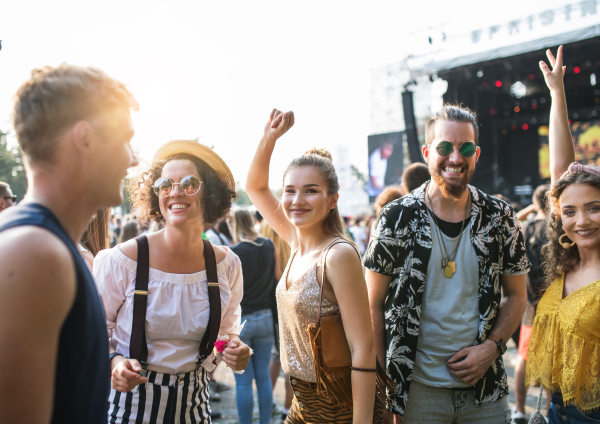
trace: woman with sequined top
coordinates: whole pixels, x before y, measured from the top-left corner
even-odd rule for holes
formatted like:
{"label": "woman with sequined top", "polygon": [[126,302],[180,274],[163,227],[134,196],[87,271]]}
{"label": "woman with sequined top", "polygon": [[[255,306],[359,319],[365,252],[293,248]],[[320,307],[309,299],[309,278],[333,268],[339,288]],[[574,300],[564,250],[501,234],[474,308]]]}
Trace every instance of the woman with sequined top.
{"label": "woman with sequined top", "polygon": [[561,45],[556,58],[547,50],[553,71],[542,61],[540,65],[552,96],[549,139],[551,177],[553,184],[547,196],[553,211],[548,220],[547,234],[548,243],[542,248],[549,286],[538,305],[529,347],[525,382],[537,383],[553,393],[548,418],[550,423],[578,423],[600,422],[600,168],[592,165],[584,165],[574,162],[574,149],[569,127],[563,81],[564,72]]}
{"label": "woman with sequined top", "polygon": [[[272,193],[268,185],[270,159],[277,140],[294,125],[294,114],[274,109],[264,130],[264,134],[259,144],[248,175],[246,190],[254,204],[273,229],[291,246],[292,256],[277,286],[277,299],[280,327],[281,363],[285,373],[290,377],[295,396],[286,423],[323,422],[350,423],[371,423],[374,417],[376,374],[372,372],[351,370],[352,410],[348,411],[327,396],[317,396],[316,373],[308,334],[306,327],[318,319],[320,285],[322,281],[321,267],[326,264],[327,270],[321,316],[332,315],[340,312],[352,358],[352,368],[376,369],[376,360],[367,291],[361,263],[354,246],[346,242],[333,245],[336,241],[345,240],[344,226],[337,208],[339,184],[331,160],[331,156],[327,151],[314,149],[293,160],[284,174],[284,188],[281,201]],[[328,247],[332,247],[325,258],[323,254]]]}

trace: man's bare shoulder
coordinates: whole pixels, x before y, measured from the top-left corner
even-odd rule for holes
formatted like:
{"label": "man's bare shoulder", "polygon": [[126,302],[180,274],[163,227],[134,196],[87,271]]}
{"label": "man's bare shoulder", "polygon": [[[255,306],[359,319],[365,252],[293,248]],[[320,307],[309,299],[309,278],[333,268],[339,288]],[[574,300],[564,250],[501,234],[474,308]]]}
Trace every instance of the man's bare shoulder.
{"label": "man's bare shoulder", "polygon": [[69,250],[62,240],[48,230],[33,226],[20,226],[3,231],[0,240],[0,300],[0,304],[7,307],[13,301],[18,304],[24,298],[31,297],[31,304],[35,305],[37,299],[50,301],[57,300],[54,306],[59,314],[70,309],[75,296],[76,284],[76,279],[73,259]]}

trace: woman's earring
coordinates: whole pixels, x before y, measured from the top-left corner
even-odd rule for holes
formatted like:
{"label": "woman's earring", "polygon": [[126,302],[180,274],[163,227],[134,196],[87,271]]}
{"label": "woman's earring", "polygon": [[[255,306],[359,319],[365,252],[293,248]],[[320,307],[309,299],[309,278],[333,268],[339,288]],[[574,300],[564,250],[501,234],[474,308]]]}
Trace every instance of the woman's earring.
{"label": "woman's earring", "polygon": [[559,244],[566,250],[575,245],[575,243],[574,241],[569,244],[569,243],[563,241],[563,237],[569,237],[565,234],[564,234],[560,236],[559,240]]}

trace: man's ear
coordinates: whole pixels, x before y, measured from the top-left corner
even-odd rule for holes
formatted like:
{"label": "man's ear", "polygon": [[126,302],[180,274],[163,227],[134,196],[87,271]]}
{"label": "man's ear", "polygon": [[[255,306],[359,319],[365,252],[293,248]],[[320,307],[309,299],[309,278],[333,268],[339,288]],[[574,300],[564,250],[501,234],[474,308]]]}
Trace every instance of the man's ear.
{"label": "man's ear", "polygon": [[422,147],[422,154],[426,162],[428,163],[429,155],[429,149],[430,145],[426,144],[425,143]]}
{"label": "man's ear", "polygon": [[82,120],[75,123],[71,129],[71,134],[75,147],[80,151],[86,151],[90,146],[91,138],[93,131],[93,129],[89,123],[89,122]]}
{"label": "man's ear", "polygon": [[476,148],[476,162],[478,161],[481,153],[480,147],[478,145]]}

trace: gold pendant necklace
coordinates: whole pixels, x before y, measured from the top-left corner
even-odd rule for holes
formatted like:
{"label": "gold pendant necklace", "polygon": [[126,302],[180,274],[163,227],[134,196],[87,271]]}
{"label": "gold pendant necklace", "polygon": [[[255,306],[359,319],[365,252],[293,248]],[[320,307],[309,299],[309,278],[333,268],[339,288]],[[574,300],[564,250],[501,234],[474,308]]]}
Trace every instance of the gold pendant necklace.
{"label": "gold pendant necklace", "polygon": [[426,189],[427,198],[429,202],[434,221],[438,229],[438,239],[443,250],[445,256],[442,260],[442,269],[444,269],[444,274],[447,279],[451,279],[456,272],[456,264],[455,260],[462,236],[463,231],[468,209],[468,198],[465,207],[465,214],[462,222],[460,234],[458,242],[453,251],[451,255],[448,254],[438,222],[436,217],[428,190],[429,188],[429,184]]}

